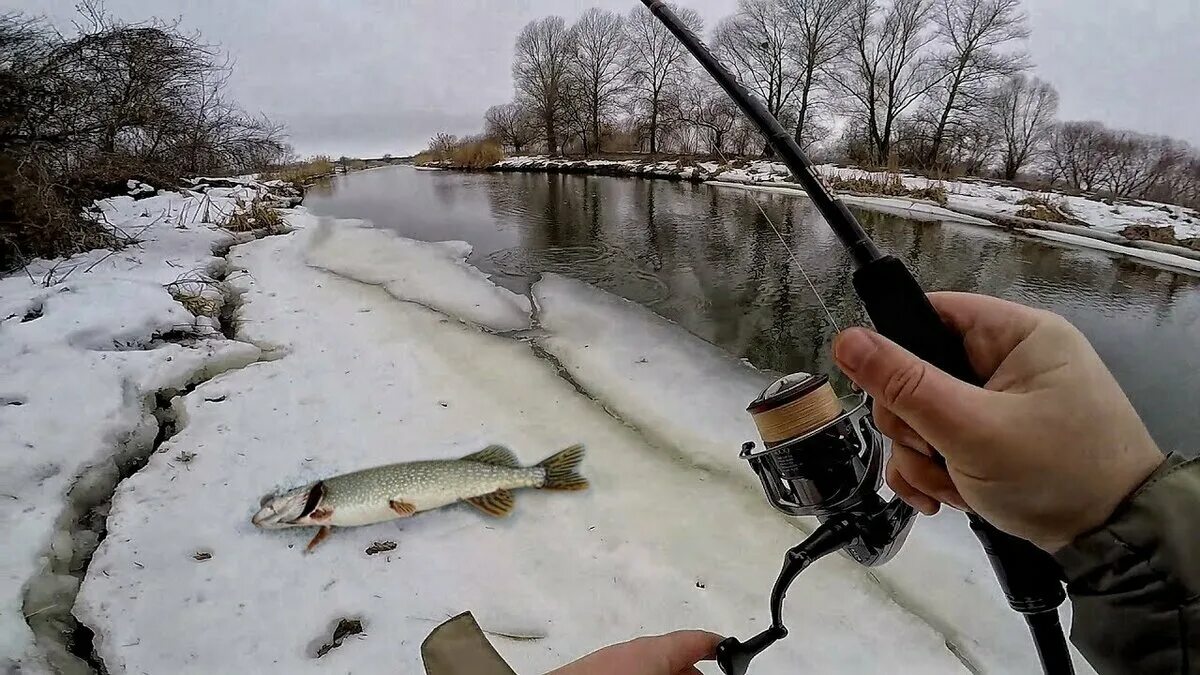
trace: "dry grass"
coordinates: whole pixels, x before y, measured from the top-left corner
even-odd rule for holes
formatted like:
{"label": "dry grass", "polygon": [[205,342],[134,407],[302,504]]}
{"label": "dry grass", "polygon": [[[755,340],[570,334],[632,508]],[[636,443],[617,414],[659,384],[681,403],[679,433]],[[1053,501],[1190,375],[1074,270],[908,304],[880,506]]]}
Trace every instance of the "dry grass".
{"label": "dry grass", "polygon": [[1146,223],[1136,223],[1123,229],[1120,234],[1130,240],[1141,240],[1181,246],[1195,250],[1200,250],[1200,238],[1196,238],[1180,240],[1176,238],[1173,226],[1156,226]]}
{"label": "dry grass", "polygon": [[505,156],[501,145],[493,139],[478,137],[469,137],[446,148],[428,149],[414,157],[414,164],[421,166],[439,166],[462,169],[484,169],[502,160]]}
{"label": "dry grass", "polygon": [[281,180],[299,186],[307,185],[317,179],[330,175],[334,172],[334,161],[327,156],[319,155],[303,161],[283,166],[274,171],[263,174],[263,180]]}
{"label": "dry grass", "polygon": [[870,195],[895,196],[932,201],[942,206],[947,205],[947,193],[943,185],[935,184],[920,188],[907,187],[898,173],[888,172],[883,174],[874,174],[862,177],[846,178],[838,176],[831,176],[826,179],[829,186],[836,191]]}
{"label": "dry grass", "polygon": [[166,285],[167,290],[175,300],[184,306],[189,312],[198,317],[218,318],[224,304],[225,290],[221,282],[202,272],[192,271],[182,275],[172,282]]}
{"label": "dry grass", "polygon": [[1071,223],[1071,212],[1068,204],[1064,200],[1053,201],[1048,197],[1037,195],[1033,195],[1020,200],[1018,204],[1024,207],[1017,212],[1017,216],[1046,222],[1061,223]]}
{"label": "dry grass", "polygon": [[260,198],[256,198],[247,206],[240,201],[236,204],[234,212],[223,225],[224,229],[237,233],[262,233],[266,235],[280,234],[288,231],[288,227],[278,209],[266,203]]}

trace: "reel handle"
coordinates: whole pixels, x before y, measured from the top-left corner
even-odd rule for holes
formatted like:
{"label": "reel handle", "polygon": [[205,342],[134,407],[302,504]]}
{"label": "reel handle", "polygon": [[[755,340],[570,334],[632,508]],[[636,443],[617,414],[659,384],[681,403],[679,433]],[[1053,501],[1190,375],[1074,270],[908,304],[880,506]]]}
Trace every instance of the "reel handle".
{"label": "reel handle", "polygon": [[[877,330],[882,334],[919,357],[961,380],[978,385],[983,384],[972,368],[960,337],[944,323],[907,267],[894,256],[885,256],[858,267],[853,276],[854,286]],[[1052,556],[1028,541],[1003,532],[976,515],[970,514],[970,526],[982,543],[1010,605],[1014,610],[1026,614],[1038,613],[1057,608],[1066,598],[1061,580],[1062,570]],[[944,463],[940,456],[934,458]]]}

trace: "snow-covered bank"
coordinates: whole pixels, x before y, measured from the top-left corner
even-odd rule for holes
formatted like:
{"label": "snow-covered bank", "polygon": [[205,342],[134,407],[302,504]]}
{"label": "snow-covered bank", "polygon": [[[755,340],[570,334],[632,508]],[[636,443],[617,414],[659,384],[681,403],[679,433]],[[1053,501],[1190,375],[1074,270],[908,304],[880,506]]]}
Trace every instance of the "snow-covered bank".
{"label": "snow-covered bank", "polygon": [[[499,288],[466,261],[470,248],[460,242],[420,243],[350,221],[319,221],[299,208],[286,216],[297,231],[236,246],[222,259],[228,235],[204,225],[158,220],[144,230],[145,243],[68,277],[63,292],[15,278],[0,280],[4,310],[0,347],[18,355],[70,351],[72,360],[24,364],[0,380],[0,404],[1,492],[15,490],[12,508],[0,496],[0,518],[22,527],[23,565],[4,562],[3,590],[37,617],[71,609],[75,580],[41,573],[65,565],[80,575],[86,556],[66,558],[67,545],[97,529],[107,534],[89,562],[73,613],[94,632],[94,656],[111,673],[311,672],[420,673],[418,645],[434,624],[470,609],[485,629],[535,640],[492,639],[518,672],[542,672],[600,645],[644,633],[696,626],[746,637],[767,621],[767,593],[784,553],[812,524],[784,518],[768,506],[750,470],[736,457],[741,442],[755,436],[744,406],[771,379],[643,308],[564,277],[546,275],[527,298]],[[756,672],[1026,673],[1037,666],[1021,619],[1008,611],[961,517],[923,518],[897,560],[871,572],[835,556],[806,571],[791,591],[787,612],[793,636],[756,660]],[[374,527],[338,529],[311,557],[300,554],[309,531],[258,531],[248,522],[263,494],[336,473],[389,462],[462,456],[492,442],[507,444],[528,464],[576,441],[587,445],[590,492],[519,492],[514,517],[499,522],[460,506]],[[237,310],[218,313],[237,327],[232,341],[173,301],[166,287],[190,265],[223,279]],[[30,632],[5,595],[2,655],[34,672],[41,672]],[[341,618],[361,620],[365,634],[318,658],[317,650]],[[43,578],[63,582],[48,604],[32,605]],[[200,326],[204,337],[169,344],[182,327]],[[179,214],[178,195],[163,198],[161,211]],[[103,267],[107,286],[83,283]],[[24,508],[38,504],[48,515],[25,518]],[[105,522],[105,529],[73,526],[81,520]],[[48,455],[60,466],[52,476],[44,464]]]}
{"label": "snow-covered bank", "polygon": [[[108,499],[117,481],[149,455],[160,432],[161,403],[195,383],[258,360],[261,350],[250,343],[226,340],[219,331],[225,262],[213,253],[242,237],[219,228],[229,216],[274,189],[245,179],[217,187],[201,181],[182,192],[162,192],[131,182],[130,195],[104,200],[96,208],[111,225],[139,242],[116,253],[99,249],[64,260],[35,262],[25,271],[0,280],[0,528],[5,534],[0,553],[0,667],[34,673],[51,666],[63,672],[86,670],[85,663],[66,652],[69,645],[85,655],[90,646],[78,643],[70,613],[82,570],[102,533]],[[195,316],[177,300],[192,301],[211,310],[207,316]]]}
{"label": "snow-covered bank", "polygon": [[[917,220],[955,222],[989,226],[996,224],[1016,230],[1061,230],[1080,238],[1091,237],[1112,245],[1094,248],[1154,262],[1181,271],[1200,272],[1200,247],[1157,243],[1142,238],[1162,240],[1161,233],[1168,239],[1185,243],[1200,241],[1200,213],[1181,206],[1130,200],[1103,200],[1050,192],[1037,192],[976,179],[938,180],[907,174],[896,174],[823,164],[816,168],[823,177],[851,184],[895,185],[898,193],[890,196],[841,191],[838,195],[849,205]],[[763,160],[747,162],[734,166],[712,162],[617,160],[575,160],[537,156],[505,158],[490,168],[497,171],[540,171],[646,177],[705,182],[721,186],[739,186],[805,196],[783,164]],[[1062,212],[1071,223],[1057,223],[1028,217],[1039,208],[1037,203]],[[906,196],[909,192],[920,195],[932,190],[944,190],[945,205]],[[1151,248],[1163,256],[1140,256],[1137,251]],[[1122,234],[1128,227],[1135,238],[1131,239]]]}
{"label": "snow-covered bank", "polygon": [[[249,338],[289,344],[287,357],[231,373],[199,387],[180,401],[186,427],[115,495],[107,538],[91,565],[76,611],[98,634],[99,654],[112,672],[234,672],[267,668],[280,671],[420,672],[418,643],[438,621],[469,608],[490,631],[545,636],[534,641],[494,640],[519,672],[542,672],[603,643],[681,626],[750,631],[765,620],[765,589],[784,551],[800,533],[771,510],[751,486],[719,479],[631,430],[556,374],[525,342],[493,335],[444,311],[488,294],[498,309],[507,304],[487,279],[458,276],[459,261],[440,255],[404,258],[427,278],[459,280],[434,287],[391,280],[382,288],[352,280],[362,269],[350,256],[333,265],[323,251],[329,240],[357,235],[336,230],[261,240],[233,250],[231,263],[246,270],[241,318]],[[311,557],[300,554],[308,532],[257,532],[248,521],[261,493],[334,473],[391,461],[461,456],[493,441],[508,444],[528,463],[576,441],[588,445],[589,493],[521,492],[513,518],[494,522],[463,506],[374,527],[340,530]],[[784,673],[799,666],[815,672],[966,672],[938,633],[896,603],[845,560],[831,560],[807,573],[791,615],[797,637],[762,659],[761,673]],[[367,634],[319,659],[313,650],[342,616],[362,620]],[[738,540],[736,556],[718,526],[752,523],[754,536]],[[376,541],[393,541],[398,547],[384,556],[364,553]],[[169,459],[182,451],[195,454],[184,471]]]}

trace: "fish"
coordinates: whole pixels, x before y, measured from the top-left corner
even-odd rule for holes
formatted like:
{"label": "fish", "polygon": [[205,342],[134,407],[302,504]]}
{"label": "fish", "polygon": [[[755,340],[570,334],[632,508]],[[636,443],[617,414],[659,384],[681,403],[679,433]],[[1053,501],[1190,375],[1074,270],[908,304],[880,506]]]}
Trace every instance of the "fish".
{"label": "fish", "polygon": [[586,490],[590,483],[577,471],[585,455],[584,446],[576,444],[564,449],[531,466],[521,466],[513,451],[501,445],[492,445],[456,460],[430,460],[390,464],[331,477],[277,494],[269,494],[260,501],[260,508],[251,520],[260,529],[278,529],[300,527],[320,527],[304,551],[310,552],[328,536],[334,527],[363,526],[411,516],[462,501],[493,517],[509,516],[515,505],[512,490],[524,488],[556,490]]}

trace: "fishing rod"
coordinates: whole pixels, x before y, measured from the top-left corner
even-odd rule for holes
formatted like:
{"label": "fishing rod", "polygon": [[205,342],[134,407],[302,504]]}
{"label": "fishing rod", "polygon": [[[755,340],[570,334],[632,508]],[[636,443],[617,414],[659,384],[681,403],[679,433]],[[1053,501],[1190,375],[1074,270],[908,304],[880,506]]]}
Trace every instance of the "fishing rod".
{"label": "fishing rod", "polygon": [[[718,646],[718,664],[727,675],[745,675],[752,658],[788,633],[782,622],[782,601],[789,585],[812,561],[841,549],[863,565],[879,565],[891,558],[902,543],[916,514],[896,497],[887,503],[878,495],[883,451],[883,440],[871,422],[865,396],[845,410],[823,377],[800,373],[774,382],[749,408],[765,446],[761,451],[748,441],[740,454],[758,475],[771,504],[788,515],[815,515],[822,524],[803,542],[789,551],[771,594],[772,626],[744,642],[729,637]],[[946,326],[903,261],[881,252],[843,202],[833,197],[821,182],[814,166],[781,123],[726,69],[663,0],[642,0],[643,4],[668,28],[764,135],[770,146],[795,177],[854,260],[853,285],[876,329],[917,356],[961,380],[981,386],[959,336]],[[1049,554],[1026,540],[1003,532],[977,515],[967,513],[970,527],[980,541],[1011,608],[1025,617],[1046,675],[1071,675],[1074,669],[1056,609],[1065,599],[1061,569]]]}

